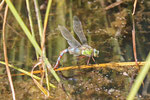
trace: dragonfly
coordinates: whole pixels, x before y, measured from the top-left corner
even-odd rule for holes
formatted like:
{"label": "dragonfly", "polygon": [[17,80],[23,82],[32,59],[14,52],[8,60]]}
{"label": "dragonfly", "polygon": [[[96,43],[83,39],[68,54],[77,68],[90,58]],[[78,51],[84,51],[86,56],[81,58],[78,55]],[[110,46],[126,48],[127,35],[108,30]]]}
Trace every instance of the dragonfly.
{"label": "dragonfly", "polygon": [[[91,56],[94,61],[95,61],[93,57],[98,57],[99,53],[99,51],[93,48],[87,44],[87,40],[84,34],[81,22],[77,16],[74,16],[73,19],[73,29],[76,34],[79,38],[80,42],[77,41],[73,36],[64,26],[58,25],[58,29],[59,29],[62,35],[67,41],[69,45],[69,47],[61,52],[54,67],[54,69],[57,69],[59,65],[61,59],[64,54],[67,53],[71,54],[75,56],[84,56],[89,57],[88,64],[89,62],[89,61],[91,58]],[[81,44],[82,42],[82,46]]]}

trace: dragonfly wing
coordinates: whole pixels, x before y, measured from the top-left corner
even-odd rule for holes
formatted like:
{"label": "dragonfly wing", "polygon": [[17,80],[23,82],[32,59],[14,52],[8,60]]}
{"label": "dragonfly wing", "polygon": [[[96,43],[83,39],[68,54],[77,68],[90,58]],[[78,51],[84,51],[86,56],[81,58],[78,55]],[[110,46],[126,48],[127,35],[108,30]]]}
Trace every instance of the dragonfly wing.
{"label": "dragonfly wing", "polygon": [[73,27],[74,31],[77,35],[82,43],[83,44],[87,44],[87,40],[84,34],[81,22],[77,16],[74,16],[73,21]]}
{"label": "dragonfly wing", "polygon": [[67,40],[68,44],[72,47],[77,47],[82,45],[71,35],[71,34],[64,26],[58,25],[59,30],[60,30],[63,37]]}

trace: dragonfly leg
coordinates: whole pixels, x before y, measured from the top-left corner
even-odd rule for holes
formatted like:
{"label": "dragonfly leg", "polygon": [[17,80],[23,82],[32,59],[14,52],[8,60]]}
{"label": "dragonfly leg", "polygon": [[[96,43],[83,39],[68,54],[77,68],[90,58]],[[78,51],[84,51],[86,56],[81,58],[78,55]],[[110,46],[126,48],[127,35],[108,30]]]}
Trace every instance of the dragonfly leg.
{"label": "dragonfly leg", "polygon": [[96,64],[96,62],[93,56],[92,55],[92,59]]}
{"label": "dragonfly leg", "polygon": [[89,64],[89,60],[90,62],[91,57],[89,57],[87,63],[88,66]]}
{"label": "dragonfly leg", "polygon": [[[88,66],[89,64],[89,60],[90,62],[91,57],[89,57],[87,63]],[[92,59],[96,64],[96,62],[94,58],[93,56]]]}

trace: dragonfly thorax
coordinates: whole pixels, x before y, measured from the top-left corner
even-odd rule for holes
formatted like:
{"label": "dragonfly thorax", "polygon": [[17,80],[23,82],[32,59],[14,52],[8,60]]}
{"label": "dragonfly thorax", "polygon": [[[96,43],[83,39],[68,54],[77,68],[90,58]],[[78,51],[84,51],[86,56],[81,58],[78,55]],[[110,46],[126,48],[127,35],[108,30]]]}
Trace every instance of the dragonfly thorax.
{"label": "dragonfly thorax", "polygon": [[91,56],[98,57],[99,53],[99,51],[95,49],[94,50],[91,46],[87,45],[84,45],[80,48],[82,48],[82,55],[86,56],[91,57]]}
{"label": "dragonfly thorax", "polygon": [[81,51],[81,55],[91,57],[89,56],[93,56],[93,48],[91,46],[87,45],[83,45],[80,47]]}

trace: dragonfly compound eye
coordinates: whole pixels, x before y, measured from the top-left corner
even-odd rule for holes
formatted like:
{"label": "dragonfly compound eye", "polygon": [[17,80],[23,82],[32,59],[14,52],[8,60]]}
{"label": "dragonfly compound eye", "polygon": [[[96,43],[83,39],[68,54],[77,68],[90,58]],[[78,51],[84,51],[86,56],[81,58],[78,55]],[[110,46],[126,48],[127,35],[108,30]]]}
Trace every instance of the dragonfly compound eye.
{"label": "dragonfly compound eye", "polygon": [[94,57],[98,57],[99,53],[99,51],[95,49],[94,50]]}

